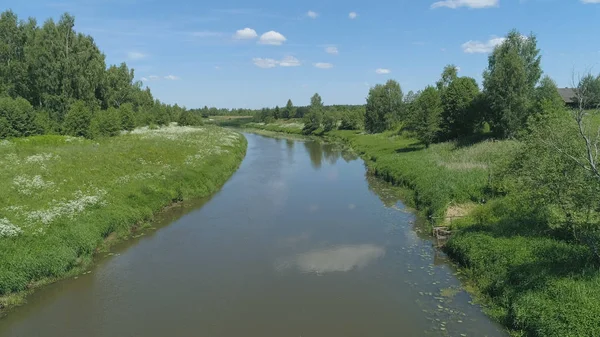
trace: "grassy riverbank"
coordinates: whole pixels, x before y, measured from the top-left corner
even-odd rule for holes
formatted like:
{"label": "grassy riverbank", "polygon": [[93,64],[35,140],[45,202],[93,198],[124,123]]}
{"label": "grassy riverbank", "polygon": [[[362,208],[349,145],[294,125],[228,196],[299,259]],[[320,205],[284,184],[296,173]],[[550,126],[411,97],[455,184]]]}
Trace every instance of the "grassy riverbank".
{"label": "grassy riverbank", "polygon": [[0,310],[20,302],[27,291],[43,283],[81,272],[89,263],[94,252],[101,246],[105,246],[108,238],[126,237],[133,228],[151,220],[154,214],[174,202],[208,195],[218,190],[238,167],[245,154],[246,142],[243,136],[233,131],[213,126],[199,128],[171,126],[153,130],[147,128],[137,129],[126,135],[92,141],[78,138],[49,135],[0,141],[0,167],[3,177],[0,181],[0,280]]}
{"label": "grassy riverbank", "polygon": [[[547,227],[539,226],[531,219],[524,218],[519,211],[520,199],[510,196],[495,195],[489,187],[496,182],[499,168],[514,157],[520,145],[517,141],[483,141],[466,144],[452,142],[436,144],[427,149],[415,139],[393,132],[369,135],[359,131],[334,130],[324,135],[346,143],[362,155],[371,170],[380,177],[393,183],[409,187],[414,193],[407,201],[438,225],[442,224],[451,227],[454,233],[444,250],[461,266],[461,272],[486,308],[488,314],[506,326],[514,336],[594,336],[600,335],[600,274],[589,249],[552,233]],[[266,129],[265,125],[253,125],[254,128]],[[303,127],[299,126],[293,131],[298,132]]]}

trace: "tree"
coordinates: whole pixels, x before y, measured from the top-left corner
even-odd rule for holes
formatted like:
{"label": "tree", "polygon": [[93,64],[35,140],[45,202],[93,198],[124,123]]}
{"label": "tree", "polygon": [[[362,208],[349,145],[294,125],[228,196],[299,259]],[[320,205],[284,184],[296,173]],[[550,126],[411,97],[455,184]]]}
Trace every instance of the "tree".
{"label": "tree", "polygon": [[308,111],[304,117],[304,121],[305,125],[304,128],[304,133],[309,134],[313,132],[319,128],[323,119],[323,105],[321,96],[316,92],[311,98],[311,102]]}
{"label": "tree", "polygon": [[582,104],[584,108],[588,109],[592,109],[600,107],[600,74],[596,78],[590,73],[588,73],[579,80],[577,87],[581,91],[585,91],[585,100]]}
{"label": "tree", "polygon": [[72,136],[76,136],[89,138],[93,137],[90,129],[90,125],[92,118],[92,113],[88,106],[82,101],[80,100],[73,103],[70,107],[65,116],[64,121],[63,129],[65,133]]}
{"label": "tree", "polygon": [[120,66],[111,65],[106,72],[104,90],[104,107],[114,107],[118,108],[121,104],[131,101],[133,92],[132,87],[134,76],[134,71],[129,69],[125,63],[121,63]]}
{"label": "tree", "polygon": [[537,40],[535,36],[524,37],[514,29],[507,36],[504,42],[495,48],[494,52],[488,58],[488,68],[484,73],[484,92],[490,107],[490,114],[488,118],[492,129],[500,135],[506,138],[514,137],[518,132],[524,128],[531,112],[531,105],[535,87],[540,79],[542,72],[540,65],[541,59],[537,45]]}
{"label": "tree", "polygon": [[118,110],[119,111],[120,119],[122,129],[128,131],[132,131],[135,127],[136,126],[135,117],[133,109],[133,105],[130,103],[125,103],[120,106]]}
{"label": "tree", "polygon": [[442,73],[440,80],[437,81],[436,84],[437,89],[441,92],[443,92],[450,84],[453,81],[458,78],[458,69],[455,65],[451,64],[445,67]]}
{"label": "tree", "polygon": [[110,107],[109,109],[97,111],[94,115],[90,123],[90,133],[92,137],[110,137],[118,135],[121,129],[121,117],[120,112],[117,108]]}
{"label": "tree", "polygon": [[333,130],[337,128],[337,123],[338,119],[337,114],[338,116],[337,111],[327,111],[329,112],[323,114],[323,123],[324,131],[329,131]]}
{"label": "tree", "polygon": [[343,130],[360,130],[363,126],[365,111],[363,106],[358,109],[347,109],[342,112],[341,122],[339,128]]}
{"label": "tree", "polygon": [[283,110],[282,113],[282,118],[284,118],[288,119],[294,117],[295,117],[296,113],[295,109],[291,100],[292,99],[288,99],[286,106]]}
{"label": "tree", "polygon": [[403,94],[400,85],[395,80],[388,80],[385,85],[377,85],[370,89],[367,99],[365,118],[365,129],[371,133],[379,133],[391,128],[394,122],[400,120],[403,110]]}
{"label": "tree", "polygon": [[468,77],[454,78],[441,93],[441,97],[443,109],[441,121],[441,128],[444,135],[450,139],[469,135],[473,133],[475,126],[480,120],[474,102],[479,94],[479,89],[475,79]]}
{"label": "tree", "polygon": [[551,228],[567,228],[576,240],[588,246],[600,261],[600,169],[598,161],[600,142],[600,128],[590,116],[600,114],[600,106],[595,112],[587,108],[586,103],[593,99],[594,93],[585,79],[591,77],[587,74],[574,83],[577,108],[570,111],[565,109],[563,102],[555,98],[550,90],[554,84],[545,78],[538,92],[544,111],[535,123],[530,123],[531,134],[526,140],[526,145],[514,161],[513,165],[514,175],[518,185],[517,189],[528,192],[529,202],[536,206],[535,211]]}
{"label": "tree", "polygon": [[281,118],[281,108],[280,110],[279,106],[276,106],[274,110],[273,111],[273,115],[274,119],[278,119]]}
{"label": "tree", "polygon": [[34,122],[35,118],[35,111],[29,102],[24,99],[19,97],[15,99],[8,97],[2,97],[0,100],[0,121],[1,119],[0,125],[3,130],[0,130],[0,138],[29,136],[34,134],[37,132],[37,128]]}
{"label": "tree", "polygon": [[428,147],[434,142],[437,137],[440,130],[440,125],[442,109],[442,104],[439,92],[435,87],[428,86],[419,96],[414,103],[415,114],[412,127],[416,134],[418,139]]}

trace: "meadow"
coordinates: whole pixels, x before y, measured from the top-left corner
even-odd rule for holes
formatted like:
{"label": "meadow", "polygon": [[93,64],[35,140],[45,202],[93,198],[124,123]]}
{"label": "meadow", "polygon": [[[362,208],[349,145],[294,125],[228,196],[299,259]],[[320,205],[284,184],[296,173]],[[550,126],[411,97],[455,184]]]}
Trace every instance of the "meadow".
{"label": "meadow", "polygon": [[152,220],[154,214],[169,205],[186,199],[206,196],[218,190],[237,168],[245,155],[246,141],[242,134],[215,126],[195,127],[180,127],[171,125],[160,128],[139,128],[115,137],[90,140],[78,137],[46,135],[0,141],[0,171],[2,175],[0,182],[0,210],[0,309],[20,303],[27,292],[39,285],[83,271],[89,264],[95,252]]}

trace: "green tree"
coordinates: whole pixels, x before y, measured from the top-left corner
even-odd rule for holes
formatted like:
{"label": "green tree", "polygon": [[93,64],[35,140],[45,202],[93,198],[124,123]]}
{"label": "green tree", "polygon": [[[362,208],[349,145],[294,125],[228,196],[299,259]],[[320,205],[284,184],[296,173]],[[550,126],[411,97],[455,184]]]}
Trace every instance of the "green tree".
{"label": "green tree", "polygon": [[592,109],[596,108],[600,106],[600,74],[596,77],[589,73],[582,77],[577,86],[579,91],[585,92],[585,100],[582,104],[584,108],[588,109]]}
{"label": "green tree", "polygon": [[118,135],[121,129],[121,118],[120,111],[115,108],[111,107],[106,110],[100,110],[95,113],[91,121],[90,126],[91,134],[93,138],[100,137],[112,137]]}
{"label": "green tree", "polygon": [[367,99],[365,118],[365,129],[371,133],[379,133],[391,128],[394,122],[400,120],[403,114],[403,94],[399,83],[393,80],[388,80],[385,85],[377,85],[370,89]]}
{"label": "green tree", "polygon": [[537,40],[535,36],[524,37],[514,29],[507,36],[504,42],[495,48],[494,52],[489,57],[487,70],[483,73],[484,83],[484,92],[490,107],[488,119],[493,130],[505,138],[511,138],[524,128],[531,112],[531,106],[536,85],[540,79],[542,72],[540,65],[541,59],[537,45]]}
{"label": "green tree", "polygon": [[82,137],[91,138],[92,134],[90,128],[92,117],[92,112],[85,102],[80,100],[73,103],[68,110],[65,116],[64,120],[63,129],[65,134],[73,136],[78,136]]}
{"label": "green tree", "polygon": [[360,130],[363,126],[365,112],[364,107],[361,107],[357,109],[347,109],[342,112],[341,121],[339,129],[346,130]]}
{"label": "green tree", "polygon": [[136,127],[135,116],[133,106],[133,104],[129,103],[125,103],[120,106],[118,110],[119,112],[122,130],[131,131]]}
{"label": "green tree", "polygon": [[474,103],[479,94],[479,89],[475,79],[468,77],[462,77],[458,78],[454,78],[441,93],[441,97],[443,109],[441,123],[441,128],[444,136],[451,139],[458,137],[467,136],[473,133],[476,124],[480,122],[480,117]]}
{"label": "green tree", "polygon": [[273,115],[274,119],[278,119],[281,118],[281,108],[280,110],[279,106],[276,106],[274,110],[273,111]]}
{"label": "green tree", "polygon": [[286,106],[283,110],[282,113],[282,117],[288,119],[294,117],[296,113],[292,102],[291,99],[288,99]]}
{"label": "green tree", "polygon": [[453,81],[458,78],[458,69],[455,65],[451,64],[445,67],[442,73],[440,80],[437,81],[436,84],[437,89],[441,92],[443,92],[450,84]]}
{"label": "green tree", "polygon": [[8,97],[2,97],[0,100],[0,117],[1,121],[0,126],[4,129],[0,131],[0,138],[29,136],[34,134],[37,132],[37,128],[34,122],[35,118],[35,111],[29,102],[24,99],[19,97],[15,99]]}
{"label": "green tree", "polygon": [[418,97],[414,103],[414,113],[415,113],[412,127],[416,134],[418,139],[428,147],[435,141],[440,130],[440,126],[442,110],[442,104],[439,92],[435,87],[428,86]]}
{"label": "green tree", "polygon": [[304,132],[309,134],[320,128],[323,118],[323,104],[321,96],[316,92],[311,98],[310,102],[311,102],[307,112],[304,117]]}
{"label": "green tree", "polygon": [[338,114],[337,111],[327,111],[329,112],[323,114],[323,125],[324,131],[329,131],[333,130],[337,128],[338,116],[337,118]]}

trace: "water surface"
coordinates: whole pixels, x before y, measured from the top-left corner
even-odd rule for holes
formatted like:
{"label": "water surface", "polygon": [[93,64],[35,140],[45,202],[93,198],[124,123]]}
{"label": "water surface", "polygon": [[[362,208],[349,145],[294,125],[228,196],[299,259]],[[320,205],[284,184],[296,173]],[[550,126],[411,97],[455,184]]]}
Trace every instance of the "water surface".
{"label": "water surface", "polygon": [[0,321],[0,336],[98,337],[113,336],[232,336],[257,337],[280,336],[304,337],[401,336],[505,336],[501,329],[489,320],[462,290],[453,270],[425,234],[419,234],[415,216],[400,203],[389,185],[367,175],[364,163],[356,156],[330,145],[315,142],[268,138],[246,133],[248,141],[247,155],[240,168],[220,192],[211,198],[186,204],[162,215],[156,224],[157,229],[117,247],[98,262],[91,272],[43,288],[28,298],[28,304],[13,311]]}

